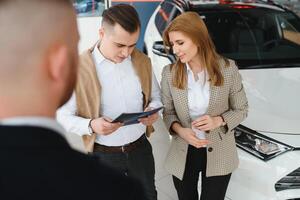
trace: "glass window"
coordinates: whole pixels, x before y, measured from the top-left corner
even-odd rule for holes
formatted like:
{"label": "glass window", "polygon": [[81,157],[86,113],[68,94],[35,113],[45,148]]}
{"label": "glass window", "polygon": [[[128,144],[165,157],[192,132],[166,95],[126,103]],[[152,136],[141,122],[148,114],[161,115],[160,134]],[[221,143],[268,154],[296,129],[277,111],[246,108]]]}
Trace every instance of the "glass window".
{"label": "glass window", "polygon": [[176,17],[180,12],[174,5],[168,2],[163,2],[161,5],[161,7],[158,12],[155,19],[155,24],[160,34],[162,35],[163,32],[166,28],[170,21]]}
{"label": "glass window", "polygon": [[255,7],[254,8],[222,10],[205,12],[205,11],[199,13],[204,20],[218,52],[226,57],[236,60],[240,68],[245,68],[255,65],[265,65],[264,66],[281,63],[287,64],[290,63],[300,63],[300,19],[292,13]]}
{"label": "glass window", "polygon": [[278,16],[278,20],[283,33],[283,38],[298,45],[300,45],[300,32],[299,34],[300,28],[300,21],[295,19],[298,19],[291,14],[289,13],[287,14]]}
{"label": "glass window", "polygon": [[73,0],[73,5],[76,11],[78,17],[86,17],[97,16],[101,16],[105,8],[105,1],[103,0]]}

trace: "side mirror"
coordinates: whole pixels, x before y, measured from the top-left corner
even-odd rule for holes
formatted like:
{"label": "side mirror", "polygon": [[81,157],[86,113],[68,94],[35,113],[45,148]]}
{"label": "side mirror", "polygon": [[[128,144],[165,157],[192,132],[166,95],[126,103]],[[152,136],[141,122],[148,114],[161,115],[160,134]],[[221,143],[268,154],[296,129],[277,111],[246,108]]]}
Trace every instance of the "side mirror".
{"label": "side mirror", "polygon": [[164,46],[163,41],[157,41],[153,43],[152,50],[153,53],[159,56],[165,57],[169,59],[171,63],[174,63],[176,60],[174,55],[171,50],[168,54],[166,51]]}

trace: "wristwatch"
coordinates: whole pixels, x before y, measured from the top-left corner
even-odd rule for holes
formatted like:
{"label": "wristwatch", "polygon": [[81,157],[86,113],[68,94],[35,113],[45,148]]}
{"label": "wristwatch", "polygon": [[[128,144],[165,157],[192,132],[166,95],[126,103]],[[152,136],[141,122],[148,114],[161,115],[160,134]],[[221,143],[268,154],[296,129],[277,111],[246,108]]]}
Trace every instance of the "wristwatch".
{"label": "wristwatch", "polygon": [[88,129],[90,134],[92,135],[94,133],[93,129],[91,125],[91,123],[93,119],[91,119],[88,124]]}

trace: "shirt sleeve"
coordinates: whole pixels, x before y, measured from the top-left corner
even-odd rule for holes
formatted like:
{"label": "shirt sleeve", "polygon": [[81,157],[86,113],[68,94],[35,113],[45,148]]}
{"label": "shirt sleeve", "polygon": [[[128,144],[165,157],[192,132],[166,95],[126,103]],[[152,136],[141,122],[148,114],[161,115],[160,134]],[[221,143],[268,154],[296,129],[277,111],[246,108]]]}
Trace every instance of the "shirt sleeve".
{"label": "shirt sleeve", "polygon": [[153,72],[152,73],[152,87],[151,96],[151,100],[149,104],[149,107],[153,108],[157,108],[162,106],[163,105],[161,99],[161,93],[159,85],[157,80]]}
{"label": "shirt sleeve", "polygon": [[77,111],[76,100],[75,92],[73,94],[69,101],[57,110],[56,114],[56,118],[59,123],[65,128],[67,132],[72,133],[78,134],[80,136],[86,135],[90,135],[88,127],[90,119],[83,118],[76,115]]}

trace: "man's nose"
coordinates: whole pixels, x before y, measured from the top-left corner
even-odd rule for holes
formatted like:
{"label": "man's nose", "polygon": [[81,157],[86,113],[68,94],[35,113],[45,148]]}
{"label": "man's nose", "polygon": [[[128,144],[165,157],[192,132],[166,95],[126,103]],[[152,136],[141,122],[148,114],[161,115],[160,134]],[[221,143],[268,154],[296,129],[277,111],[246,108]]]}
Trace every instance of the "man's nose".
{"label": "man's nose", "polygon": [[128,57],[129,55],[129,48],[128,47],[124,47],[122,50],[122,54],[124,57]]}

